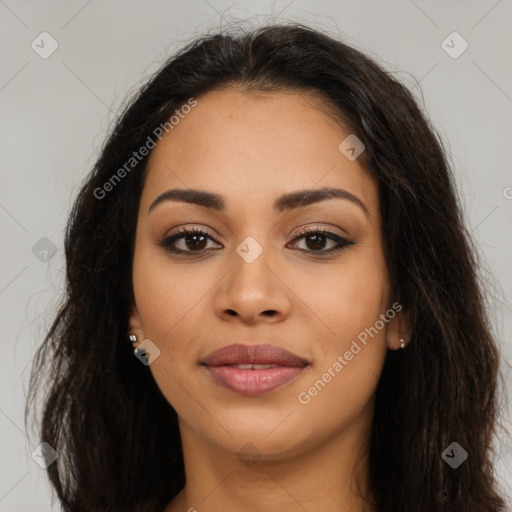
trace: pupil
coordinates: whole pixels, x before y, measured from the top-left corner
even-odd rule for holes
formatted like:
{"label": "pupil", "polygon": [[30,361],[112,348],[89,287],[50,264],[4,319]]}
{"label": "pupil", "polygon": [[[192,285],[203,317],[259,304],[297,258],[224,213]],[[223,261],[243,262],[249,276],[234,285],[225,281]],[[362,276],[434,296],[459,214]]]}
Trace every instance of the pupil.
{"label": "pupil", "polygon": [[[196,248],[203,249],[204,244],[206,237],[203,235],[189,235],[186,239],[186,243],[188,248],[190,249],[195,247]],[[198,239],[196,238],[201,238],[202,240],[197,243],[191,243],[192,247],[189,245],[190,239]],[[199,245],[202,243],[203,245]]]}
{"label": "pupil", "polygon": [[314,248],[318,249],[322,249],[325,244],[325,239],[323,244],[322,242],[321,244],[320,239],[324,238],[323,235],[310,235],[307,240],[309,241],[314,240],[316,240],[316,246],[314,241],[313,243],[314,247],[311,247],[309,243],[308,242],[308,247],[311,249]]}

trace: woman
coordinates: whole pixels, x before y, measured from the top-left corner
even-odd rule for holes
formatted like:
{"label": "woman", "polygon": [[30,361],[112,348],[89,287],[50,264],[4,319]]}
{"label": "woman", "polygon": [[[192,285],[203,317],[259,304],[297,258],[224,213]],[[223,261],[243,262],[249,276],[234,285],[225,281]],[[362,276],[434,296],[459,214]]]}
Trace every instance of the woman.
{"label": "woman", "polygon": [[46,367],[52,376],[44,402],[41,437],[60,454],[48,468],[50,478],[65,511],[295,510],[409,512],[505,510],[493,477],[489,449],[495,432],[498,352],[490,330],[477,277],[476,258],[464,226],[446,157],[436,134],[406,88],[357,50],[307,27],[273,25],[242,36],[220,34],[199,38],[170,59],[122,114],[76,200],[66,234],[67,287],[65,301],[34,361],[32,399]]}

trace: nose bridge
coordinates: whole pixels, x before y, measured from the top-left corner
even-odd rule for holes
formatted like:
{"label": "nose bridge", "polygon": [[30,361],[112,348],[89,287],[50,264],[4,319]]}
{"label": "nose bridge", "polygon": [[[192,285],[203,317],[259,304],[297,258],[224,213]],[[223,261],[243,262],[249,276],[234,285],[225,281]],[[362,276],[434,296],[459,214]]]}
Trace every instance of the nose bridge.
{"label": "nose bridge", "polygon": [[286,292],[286,287],[277,276],[277,272],[272,268],[274,259],[271,254],[272,250],[272,243],[262,230],[254,236],[246,236],[236,247],[231,259],[232,267],[218,293],[215,300],[216,313],[220,315],[239,316],[249,322],[253,322],[261,315],[268,317],[282,316],[287,314],[290,309],[289,298]]}
{"label": "nose bridge", "polygon": [[236,256],[233,254],[233,263],[234,267],[232,272],[231,283],[232,290],[237,294],[256,299],[270,298],[273,294],[272,289],[276,286],[274,274],[271,269],[272,261],[271,252],[272,250],[270,240],[260,235],[259,239],[261,243],[253,236],[247,236],[235,249]]}

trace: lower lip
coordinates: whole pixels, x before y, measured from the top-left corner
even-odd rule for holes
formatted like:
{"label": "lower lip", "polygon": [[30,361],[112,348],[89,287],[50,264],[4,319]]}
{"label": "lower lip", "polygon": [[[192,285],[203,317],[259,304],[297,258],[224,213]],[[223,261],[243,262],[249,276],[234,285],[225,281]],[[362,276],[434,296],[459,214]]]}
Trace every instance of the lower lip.
{"label": "lower lip", "polygon": [[264,394],[273,390],[297,378],[306,367],[298,367],[278,366],[266,369],[256,370],[250,369],[244,370],[229,366],[206,366],[207,369],[218,383],[231,390],[246,396],[256,396]]}

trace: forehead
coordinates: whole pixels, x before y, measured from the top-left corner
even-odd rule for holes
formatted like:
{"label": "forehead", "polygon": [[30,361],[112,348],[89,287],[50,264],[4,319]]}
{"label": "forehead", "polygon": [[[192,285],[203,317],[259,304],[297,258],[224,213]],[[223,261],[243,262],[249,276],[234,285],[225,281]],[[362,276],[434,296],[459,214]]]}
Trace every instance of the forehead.
{"label": "forehead", "polygon": [[326,114],[326,104],[309,92],[284,92],[258,93],[229,89],[210,92],[197,98],[197,105],[181,117],[171,131],[165,135],[152,152],[148,163],[147,174],[141,202],[146,206],[161,193],[172,188],[192,188],[216,192],[226,197],[227,212],[248,208],[252,198],[258,198],[258,206],[267,204],[270,209],[276,197],[291,191],[327,187],[340,187],[363,199],[372,215],[377,213],[377,191],[375,181],[357,160],[351,162],[339,150],[339,145],[350,133]]}

